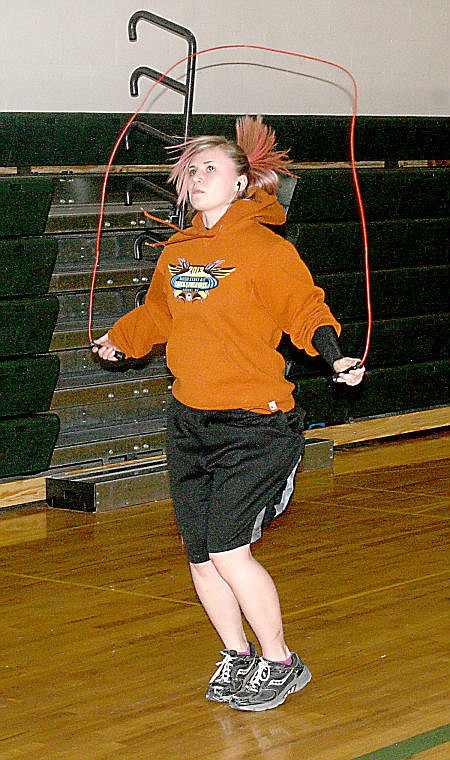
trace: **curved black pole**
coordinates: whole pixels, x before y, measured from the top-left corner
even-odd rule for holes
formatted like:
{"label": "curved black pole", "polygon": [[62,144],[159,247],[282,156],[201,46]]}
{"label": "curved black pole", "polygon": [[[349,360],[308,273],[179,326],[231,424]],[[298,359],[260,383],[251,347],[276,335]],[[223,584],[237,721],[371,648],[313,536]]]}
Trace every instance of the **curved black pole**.
{"label": "curved black pole", "polygon": [[[167,77],[161,83],[185,95],[184,118],[184,141],[189,138],[190,118],[192,114],[196,57],[197,47],[196,38],[190,30],[169,20],[144,10],[135,12],[130,18],[128,24],[128,36],[130,41],[137,41],[137,25],[139,21],[143,20],[184,38],[188,45],[188,54],[186,70],[186,82],[184,86]],[[162,76],[158,71],[144,67],[139,67],[132,75],[130,83],[130,91],[133,97],[138,94],[137,83],[140,76],[145,75],[157,80]]]}
{"label": "curved black pole", "polygon": [[137,41],[137,24],[139,20],[143,20],[166,29],[178,35],[190,40],[195,47],[196,41],[194,36],[190,30],[169,20],[144,10],[141,10],[134,13],[130,18],[128,25],[128,33],[130,41]]}

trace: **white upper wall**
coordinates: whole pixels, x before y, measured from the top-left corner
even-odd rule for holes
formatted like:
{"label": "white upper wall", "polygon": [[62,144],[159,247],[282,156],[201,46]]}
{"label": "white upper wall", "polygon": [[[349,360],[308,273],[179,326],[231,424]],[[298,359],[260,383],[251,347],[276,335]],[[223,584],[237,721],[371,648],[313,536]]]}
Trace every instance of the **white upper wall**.
{"label": "white upper wall", "polygon": [[[196,36],[199,50],[221,45],[260,45],[329,60],[350,70],[357,81],[359,92],[358,113],[374,115],[449,115],[449,29],[450,7],[448,0],[287,0],[276,3],[272,0],[150,0],[142,4],[123,0],[0,0],[0,64],[1,78],[0,111],[43,111],[134,112],[151,85],[149,79],[141,78],[139,98],[129,97],[129,76],[140,64],[164,71],[188,54],[185,41],[142,21],[138,24],[138,43],[128,42],[127,25],[131,14],[139,9],[156,13],[189,28]],[[352,106],[352,81],[339,69],[298,57],[240,48],[201,54],[198,58],[194,111],[213,113],[250,113],[349,114]],[[182,112],[182,97],[157,87],[143,110],[154,112]],[[171,72],[171,77],[183,79],[186,63]]]}

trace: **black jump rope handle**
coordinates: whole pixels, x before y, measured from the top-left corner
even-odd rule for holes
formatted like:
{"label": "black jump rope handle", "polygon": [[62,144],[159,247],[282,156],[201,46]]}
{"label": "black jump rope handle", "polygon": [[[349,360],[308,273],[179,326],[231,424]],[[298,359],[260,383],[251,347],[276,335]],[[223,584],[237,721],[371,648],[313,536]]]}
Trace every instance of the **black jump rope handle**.
{"label": "black jump rope handle", "polygon": [[[114,353],[114,357],[119,361],[124,361],[125,359],[125,354],[122,352],[118,350],[117,349]],[[94,341],[91,343],[91,347],[95,347],[100,348],[101,346]]]}
{"label": "black jump rope handle", "polygon": [[346,374],[353,370],[355,370],[361,367],[361,365],[358,361],[355,365],[351,366],[340,372],[334,372],[332,376],[332,380],[333,382],[337,382],[338,377],[344,374]]}

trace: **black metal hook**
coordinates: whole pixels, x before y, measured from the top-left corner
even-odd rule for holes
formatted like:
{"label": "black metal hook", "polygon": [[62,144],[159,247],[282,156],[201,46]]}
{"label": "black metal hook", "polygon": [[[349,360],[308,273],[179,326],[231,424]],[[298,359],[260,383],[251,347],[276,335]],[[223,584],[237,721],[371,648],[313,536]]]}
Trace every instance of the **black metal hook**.
{"label": "black metal hook", "polygon": [[156,81],[161,80],[161,84],[182,94],[185,100],[184,111],[184,141],[188,139],[189,133],[190,119],[192,114],[196,59],[197,45],[195,36],[190,30],[169,20],[144,10],[139,10],[130,17],[128,24],[128,36],[130,41],[137,41],[137,25],[139,21],[143,20],[184,38],[188,45],[188,54],[186,62],[186,84],[182,84],[170,77],[164,76],[159,71],[142,66],[137,68],[132,74],[130,80],[130,92],[133,97],[137,96],[139,78],[143,75],[147,76]]}

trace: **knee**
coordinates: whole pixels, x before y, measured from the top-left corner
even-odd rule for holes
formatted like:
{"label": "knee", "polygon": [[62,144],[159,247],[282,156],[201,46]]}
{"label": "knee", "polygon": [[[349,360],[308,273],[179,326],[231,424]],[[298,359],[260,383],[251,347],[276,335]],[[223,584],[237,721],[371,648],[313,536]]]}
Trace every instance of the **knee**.
{"label": "knee", "polygon": [[212,561],[208,559],[208,561],[200,563],[190,563],[190,570],[192,575],[194,579],[196,578],[203,579],[207,579],[216,574],[216,570]]}
{"label": "knee", "polygon": [[253,559],[250,549],[250,546],[245,546],[233,550],[216,553],[210,553],[210,561],[217,572],[226,580],[237,572],[243,572],[243,566]]}

